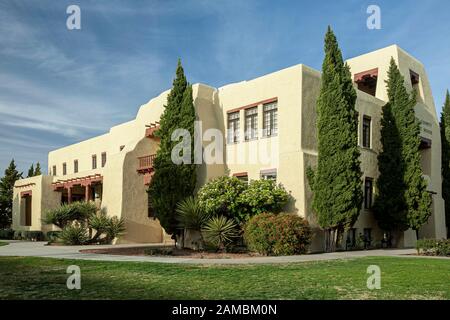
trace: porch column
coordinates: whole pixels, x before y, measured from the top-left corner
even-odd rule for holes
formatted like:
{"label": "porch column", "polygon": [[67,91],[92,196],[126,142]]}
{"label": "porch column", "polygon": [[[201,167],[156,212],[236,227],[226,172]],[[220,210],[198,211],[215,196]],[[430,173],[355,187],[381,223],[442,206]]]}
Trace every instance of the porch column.
{"label": "porch column", "polygon": [[69,186],[67,187],[68,193],[68,203],[70,204],[72,201],[72,193],[71,186]]}
{"label": "porch column", "polygon": [[86,202],[90,201],[90,191],[91,189],[90,184],[86,184],[85,187],[85,200]]}

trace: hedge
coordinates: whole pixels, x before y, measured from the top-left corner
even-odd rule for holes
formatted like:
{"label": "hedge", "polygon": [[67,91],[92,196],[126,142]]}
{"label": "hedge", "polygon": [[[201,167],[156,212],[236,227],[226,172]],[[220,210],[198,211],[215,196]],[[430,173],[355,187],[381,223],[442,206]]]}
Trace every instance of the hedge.
{"label": "hedge", "polygon": [[15,232],[11,229],[0,229],[0,239],[10,240],[13,239],[14,233]]}
{"label": "hedge", "polygon": [[14,235],[13,238],[16,240],[21,240],[38,241],[42,241],[45,239],[44,235],[42,231],[23,231],[18,230],[14,231]]}
{"label": "hedge", "polygon": [[287,255],[302,254],[306,253],[311,241],[312,232],[307,221],[298,215],[283,213],[277,215],[269,213],[262,213],[251,218],[246,224],[244,230],[244,239],[249,249],[265,255]]}
{"label": "hedge", "polygon": [[418,254],[422,255],[437,256],[450,256],[450,239],[444,239],[440,240],[432,239],[419,239],[421,240],[417,240],[416,247]]}

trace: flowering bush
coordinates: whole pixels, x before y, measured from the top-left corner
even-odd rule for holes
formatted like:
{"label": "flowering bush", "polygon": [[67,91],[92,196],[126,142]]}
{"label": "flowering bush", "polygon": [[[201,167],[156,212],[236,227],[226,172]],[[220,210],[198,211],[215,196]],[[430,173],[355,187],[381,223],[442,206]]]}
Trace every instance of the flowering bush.
{"label": "flowering bush", "polygon": [[223,215],[233,219],[240,224],[245,223],[250,217],[264,212],[279,213],[287,203],[289,198],[288,192],[280,185],[271,180],[253,180],[248,184],[234,177],[222,176],[211,181],[204,185],[199,191],[197,195],[198,200],[201,207],[205,212],[211,215]]}
{"label": "flowering bush", "polygon": [[240,194],[239,202],[246,206],[250,216],[251,216],[265,212],[277,213],[281,212],[284,207],[287,203],[289,198],[289,195],[282,185],[278,185],[272,180],[252,180],[249,184],[247,189]]}
{"label": "flowering bush", "polygon": [[267,213],[262,213],[251,218],[246,224],[244,230],[244,238],[249,249],[265,255],[285,255],[302,254],[306,252],[311,240],[312,233],[310,228],[308,222],[301,217],[296,215],[286,213],[282,213],[278,215]]}
{"label": "flowering bush", "polygon": [[416,245],[416,247],[418,254],[436,256],[450,256],[450,239],[444,239],[440,240],[432,239],[420,239],[422,240],[417,240]]}
{"label": "flowering bush", "polygon": [[234,177],[223,176],[206,183],[198,192],[197,197],[200,205],[205,212],[211,215],[224,215],[231,218],[235,218],[235,220],[239,222],[245,218],[245,209],[239,201],[239,196],[247,187],[246,183]]}

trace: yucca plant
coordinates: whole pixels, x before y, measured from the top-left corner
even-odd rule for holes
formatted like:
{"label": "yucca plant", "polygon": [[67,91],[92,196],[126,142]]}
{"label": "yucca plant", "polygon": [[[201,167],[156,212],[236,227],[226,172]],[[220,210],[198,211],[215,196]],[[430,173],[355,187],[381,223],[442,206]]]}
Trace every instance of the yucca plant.
{"label": "yucca plant", "polygon": [[46,224],[53,224],[61,228],[63,228],[70,223],[74,221],[83,222],[87,220],[90,216],[94,215],[97,210],[96,206],[94,202],[74,202],[70,204],[64,204],[54,209],[47,211],[44,219],[42,220]]}
{"label": "yucca plant", "polygon": [[106,233],[106,238],[107,243],[111,243],[115,238],[117,238],[125,233],[126,228],[125,227],[125,221],[123,218],[119,218],[115,216],[109,218],[109,222],[107,227],[105,231]]}
{"label": "yucca plant", "polygon": [[193,197],[189,197],[177,203],[176,213],[177,211],[177,219],[181,228],[196,230],[200,231],[210,218],[211,214],[205,212],[200,205],[198,199]]}
{"label": "yucca plant", "polygon": [[103,209],[94,214],[91,215],[88,220],[88,225],[89,229],[94,230],[95,230],[95,234],[89,242],[94,243],[99,239],[102,234],[106,232],[110,224],[110,220],[111,220],[107,215],[106,210]]}
{"label": "yucca plant", "polygon": [[75,210],[73,206],[66,204],[64,204],[56,208],[46,211],[45,217],[43,219],[43,223],[46,224],[53,224],[59,227],[60,228],[64,228],[69,222],[73,221],[72,219],[74,215],[74,210]]}
{"label": "yucca plant", "polygon": [[75,220],[85,220],[89,219],[92,215],[95,215],[97,211],[97,207],[94,201],[81,201],[79,202],[74,202],[69,205],[73,206],[76,213],[75,217]]}
{"label": "yucca plant", "polygon": [[205,225],[202,231],[206,241],[221,251],[223,251],[230,242],[239,234],[236,223],[231,219],[229,219],[224,216],[215,216],[210,219]]}
{"label": "yucca plant", "polygon": [[203,247],[204,243],[203,236],[201,230],[209,220],[211,218],[211,214],[206,212],[201,206],[197,198],[192,197],[188,197],[178,203],[176,209],[176,218],[178,222],[179,227],[183,228],[186,230],[191,230],[198,231],[200,238],[200,247]]}
{"label": "yucca plant", "polygon": [[66,225],[58,236],[62,243],[68,245],[81,245],[85,244],[89,241],[89,237],[87,229],[85,226],[77,222],[74,222],[76,223]]}

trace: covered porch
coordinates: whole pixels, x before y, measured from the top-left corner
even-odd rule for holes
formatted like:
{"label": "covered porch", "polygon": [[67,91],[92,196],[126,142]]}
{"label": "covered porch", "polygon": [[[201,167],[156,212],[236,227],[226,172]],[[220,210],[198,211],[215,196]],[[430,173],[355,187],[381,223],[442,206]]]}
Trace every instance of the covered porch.
{"label": "covered porch", "polygon": [[69,204],[76,201],[94,201],[100,205],[102,199],[103,179],[102,175],[97,174],[76,178],[71,178],[64,180],[59,180],[53,183],[52,184],[54,191],[61,193],[61,203],[67,203]]}

